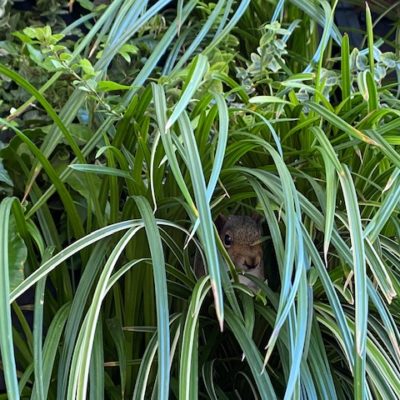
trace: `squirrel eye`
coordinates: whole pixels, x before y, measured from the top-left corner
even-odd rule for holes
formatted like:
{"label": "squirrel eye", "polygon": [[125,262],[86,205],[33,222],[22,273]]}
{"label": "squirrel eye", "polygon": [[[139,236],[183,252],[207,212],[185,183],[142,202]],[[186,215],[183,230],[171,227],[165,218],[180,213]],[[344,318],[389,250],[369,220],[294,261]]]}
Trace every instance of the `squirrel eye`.
{"label": "squirrel eye", "polygon": [[226,234],[224,238],[225,247],[226,245],[227,247],[232,245],[232,241],[233,243],[231,236],[227,234]]}

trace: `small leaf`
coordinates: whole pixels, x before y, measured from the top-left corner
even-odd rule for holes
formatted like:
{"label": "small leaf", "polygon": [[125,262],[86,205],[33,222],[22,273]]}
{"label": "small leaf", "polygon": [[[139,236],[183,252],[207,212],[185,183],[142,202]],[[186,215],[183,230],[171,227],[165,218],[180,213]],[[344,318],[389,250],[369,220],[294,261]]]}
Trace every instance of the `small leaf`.
{"label": "small leaf", "polygon": [[130,63],[131,62],[131,58],[129,54],[124,52],[121,52],[120,50],[119,54],[124,58],[127,63]]}
{"label": "small leaf", "polygon": [[31,44],[35,42],[34,40],[27,35],[21,32],[13,32],[12,34],[19,39],[24,43],[28,43]]}
{"label": "small leaf", "polygon": [[[24,29],[23,32],[26,36],[32,39],[38,38],[37,37],[37,29],[30,27],[28,27]],[[18,34],[20,32],[15,32],[15,34]]]}
{"label": "small leaf", "polygon": [[374,79],[379,82],[386,76],[387,72],[386,68],[381,64],[377,64],[374,69]]}
{"label": "small leaf", "polygon": [[73,56],[69,53],[66,52],[62,53],[59,55],[60,59],[60,60],[65,61],[69,61],[72,57]]}
{"label": "small leaf", "polygon": [[53,44],[57,43],[64,38],[64,35],[60,33],[58,34],[56,34],[52,35],[51,39],[52,39],[51,41]]}
{"label": "small leaf", "polygon": [[132,54],[137,54],[138,52],[138,47],[130,44],[125,44],[120,48],[120,52],[122,52]]}
{"label": "small leaf", "polygon": [[379,60],[389,68],[395,68],[398,61],[398,59],[394,53],[390,52],[385,52],[380,55],[380,59]]}
{"label": "small leaf", "polygon": [[52,36],[52,31],[50,26],[46,25],[43,29],[43,34],[46,39]]}
{"label": "small leaf", "polygon": [[33,61],[39,65],[42,65],[44,58],[43,54],[33,46],[31,44],[27,44],[28,52],[29,50],[30,57]]}
{"label": "small leaf", "polygon": [[112,81],[99,81],[97,85],[97,90],[105,92],[119,90],[127,90],[131,89],[131,86],[125,85],[120,84]]}
{"label": "small leaf", "polygon": [[49,60],[52,66],[55,70],[63,69],[64,68],[63,64],[58,61],[57,59],[52,58]]}
{"label": "small leaf", "polygon": [[[81,6],[89,11],[91,11],[95,8],[93,2],[92,2],[88,0],[77,0],[77,1]],[[99,3],[101,2],[96,2]]]}
{"label": "small leaf", "polygon": [[24,279],[24,266],[27,259],[27,250],[26,246],[24,242],[16,231],[16,226],[14,218],[10,218],[8,242],[9,255],[8,253],[9,261],[9,271],[10,287],[10,291],[14,290]]}
{"label": "small leaf", "polygon": [[0,182],[6,183],[8,185],[12,187],[14,186],[13,182],[10,177],[6,169],[5,169],[1,159],[0,160]]}
{"label": "small leaf", "polygon": [[368,57],[363,54],[359,53],[356,58],[356,65],[359,70],[363,71],[367,69],[368,67]]}
{"label": "small leaf", "polygon": [[8,55],[17,56],[19,53],[19,49],[16,45],[10,41],[0,41],[0,57],[3,56]]}
{"label": "small leaf", "polygon": [[79,63],[79,65],[82,69],[85,74],[92,75],[92,76],[96,74],[95,73],[94,69],[92,65],[88,59],[81,59]]}

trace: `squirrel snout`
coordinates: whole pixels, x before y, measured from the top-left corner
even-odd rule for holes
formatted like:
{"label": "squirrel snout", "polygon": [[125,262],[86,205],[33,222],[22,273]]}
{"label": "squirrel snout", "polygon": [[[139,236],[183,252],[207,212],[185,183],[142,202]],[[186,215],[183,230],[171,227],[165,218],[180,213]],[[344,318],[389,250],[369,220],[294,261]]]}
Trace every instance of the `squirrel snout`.
{"label": "squirrel snout", "polygon": [[261,261],[260,257],[256,256],[258,257],[249,257],[244,260],[243,265],[245,267],[249,270],[255,269],[256,268],[260,266],[260,261]]}

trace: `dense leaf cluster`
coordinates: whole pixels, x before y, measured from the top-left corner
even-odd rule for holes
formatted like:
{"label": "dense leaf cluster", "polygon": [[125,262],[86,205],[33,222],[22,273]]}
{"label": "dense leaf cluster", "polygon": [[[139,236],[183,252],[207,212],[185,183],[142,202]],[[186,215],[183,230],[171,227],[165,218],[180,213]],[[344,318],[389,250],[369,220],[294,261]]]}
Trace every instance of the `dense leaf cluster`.
{"label": "dense leaf cluster", "polygon": [[[251,398],[396,399],[400,390],[399,316],[400,268],[399,236],[400,160],[399,151],[400,103],[399,60],[394,49],[374,37],[371,13],[366,9],[367,28],[365,49],[350,48],[349,39],[334,23],[335,9],[326,1],[247,1],[185,2],[129,0],[69,2],[82,11],[72,22],[61,18],[68,10],[64,2],[43,0],[23,16],[6,4],[0,53],[0,343],[2,372],[8,389],[0,398],[156,398]],[[264,247],[265,281],[254,278],[258,291],[254,293],[240,283],[212,221],[220,214],[252,214],[256,212],[264,217]],[[203,257],[208,274],[200,278],[194,275],[194,254]]]}

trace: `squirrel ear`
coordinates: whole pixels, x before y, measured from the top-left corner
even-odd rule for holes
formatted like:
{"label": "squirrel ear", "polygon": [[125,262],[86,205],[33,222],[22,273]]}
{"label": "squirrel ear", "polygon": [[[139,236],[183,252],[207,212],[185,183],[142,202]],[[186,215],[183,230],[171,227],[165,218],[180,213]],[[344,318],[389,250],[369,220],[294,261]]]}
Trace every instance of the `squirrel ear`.
{"label": "squirrel ear", "polygon": [[252,219],[258,224],[260,224],[263,218],[263,216],[257,213],[253,213],[251,216]]}
{"label": "squirrel ear", "polygon": [[219,214],[216,219],[215,222],[216,227],[218,232],[221,232],[223,228],[224,227],[227,220],[227,217],[222,214]]}

